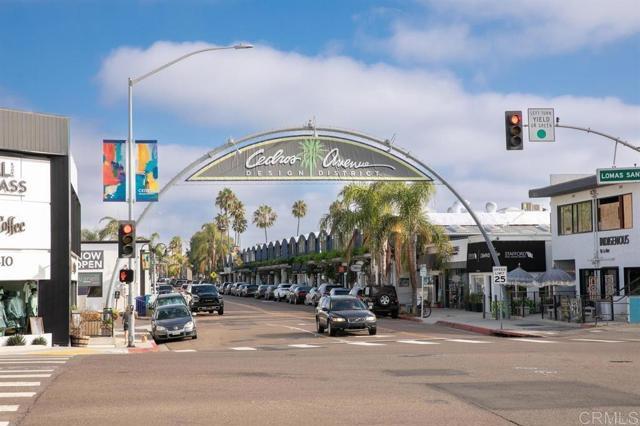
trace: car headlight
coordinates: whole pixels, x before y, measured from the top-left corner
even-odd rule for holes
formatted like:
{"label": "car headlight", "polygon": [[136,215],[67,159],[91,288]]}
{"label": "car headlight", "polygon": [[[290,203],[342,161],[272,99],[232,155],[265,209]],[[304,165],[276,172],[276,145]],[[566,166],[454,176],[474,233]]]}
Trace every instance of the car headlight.
{"label": "car headlight", "polygon": [[366,319],[366,321],[376,321],[376,317],[374,316],[367,316]]}
{"label": "car headlight", "polygon": [[332,317],[331,320],[333,322],[342,322],[346,321],[345,318],[339,317]]}
{"label": "car headlight", "polygon": [[156,326],[156,330],[159,331],[166,331],[166,328],[162,326]]}
{"label": "car headlight", "polygon": [[194,323],[191,321],[190,321],[186,323],[184,327],[186,329],[192,329],[194,327]]}

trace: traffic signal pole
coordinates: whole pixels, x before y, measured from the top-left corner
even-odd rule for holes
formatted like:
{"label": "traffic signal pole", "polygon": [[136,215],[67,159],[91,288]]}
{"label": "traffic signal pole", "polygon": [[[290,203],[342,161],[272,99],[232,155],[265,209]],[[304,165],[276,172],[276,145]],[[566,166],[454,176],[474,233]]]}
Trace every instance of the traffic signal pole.
{"label": "traffic signal pole", "polygon": [[[133,221],[133,208],[135,192],[135,168],[133,134],[133,107],[132,103],[133,81],[130,77],[128,80],[128,138],[127,142],[128,154],[127,187],[128,185],[128,220]],[[129,329],[127,347],[135,347],[135,317],[134,290],[135,279],[137,270],[137,254],[135,236],[133,244],[134,249],[133,256],[128,259],[128,268],[133,271],[134,281],[128,284],[129,289],[128,296],[128,305],[132,310],[129,323]]]}

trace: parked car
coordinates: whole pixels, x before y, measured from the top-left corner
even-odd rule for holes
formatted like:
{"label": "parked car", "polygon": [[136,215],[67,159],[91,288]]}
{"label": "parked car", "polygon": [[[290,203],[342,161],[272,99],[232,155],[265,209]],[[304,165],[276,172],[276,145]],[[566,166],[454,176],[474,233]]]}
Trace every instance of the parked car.
{"label": "parked car", "polygon": [[330,336],[335,336],[338,331],[343,331],[368,330],[370,336],[377,334],[377,322],[375,314],[369,310],[365,304],[357,298],[352,296],[326,296],[321,299],[319,306],[316,309],[316,313],[315,317],[317,332],[322,333],[327,330]]}
{"label": "parked car", "polygon": [[243,286],[241,296],[246,297],[254,296],[257,290],[258,286],[259,285],[251,284],[247,284]]}
{"label": "parked car", "polygon": [[331,290],[335,288],[343,288],[342,286],[334,284],[330,284],[326,283],[325,284],[321,284],[318,288],[318,292],[314,297],[313,303],[314,301],[314,306],[317,306],[319,301],[321,297],[326,296],[328,296]]}
{"label": "parked car", "polygon": [[193,339],[197,339],[197,331],[195,322],[187,306],[182,304],[160,306],[154,313],[151,322],[151,333],[152,337],[156,343],[166,340],[173,339],[179,339],[189,337]]}
{"label": "parked car", "polygon": [[227,295],[233,295],[235,288],[241,283],[233,283],[227,288],[224,294]]}
{"label": "parked car", "polygon": [[212,284],[190,284],[186,292],[189,299],[189,306],[192,312],[208,311],[211,315],[215,310],[219,315],[223,315],[224,311],[224,301],[222,297],[218,292],[216,287]]}
{"label": "parked car", "polygon": [[283,291],[280,292],[284,295],[283,296],[281,299],[287,302],[289,302],[291,294],[296,288],[300,286],[300,284],[292,284],[290,287]]}
{"label": "parked car", "polygon": [[329,295],[332,296],[341,296],[348,295],[350,294],[350,290],[346,288],[334,288],[330,290]]}
{"label": "parked car", "polygon": [[228,296],[230,288],[233,284],[234,283],[226,283],[223,285],[223,289],[221,293]]}
{"label": "parked car", "polygon": [[258,299],[260,298],[264,298],[265,296],[266,291],[268,287],[268,285],[263,284],[258,286],[256,291],[254,295],[254,298]]}
{"label": "parked car", "polygon": [[188,280],[184,279],[177,279],[175,283],[174,284],[173,283],[174,287],[178,288],[178,289],[182,287],[183,284],[188,284]]}
{"label": "parked car", "polygon": [[281,301],[286,295],[286,293],[291,285],[293,284],[286,284],[282,283],[284,284],[279,284],[274,291],[273,295],[275,300],[277,301]]}
{"label": "parked car", "polygon": [[315,301],[314,303],[315,296],[318,292],[317,287],[312,287],[307,293],[304,300],[304,304],[307,305],[315,306]]}
{"label": "parked car", "polygon": [[149,306],[151,310],[155,311],[158,307],[166,305],[179,304],[184,304],[186,307],[188,304],[183,295],[179,293],[169,293],[163,294],[157,296]]}
{"label": "parked car", "polygon": [[300,285],[295,288],[294,290],[289,292],[288,298],[288,302],[294,304],[304,303],[307,293],[311,288],[310,286]]}
{"label": "parked car", "polygon": [[390,285],[385,286],[377,286],[355,287],[351,290],[350,295],[358,298],[364,302],[374,313],[378,314],[391,315],[393,319],[398,317],[400,307],[395,287]]}
{"label": "parked car", "polygon": [[241,296],[243,289],[249,284],[243,283],[239,283],[234,289],[232,294],[235,296]]}
{"label": "parked car", "polygon": [[170,285],[164,284],[162,285],[158,285],[157,288],[157,292],[159,295],[164,294],[168,294],[173,292],[174,290],[174,288]]}
{"label": "parked car", "polygon": [[276,285],[268,285],[266,290],[265,291],[265,297],[264,295],[265,300],[269,300],[275,298],[274,295],[274,293],[277,287]]}

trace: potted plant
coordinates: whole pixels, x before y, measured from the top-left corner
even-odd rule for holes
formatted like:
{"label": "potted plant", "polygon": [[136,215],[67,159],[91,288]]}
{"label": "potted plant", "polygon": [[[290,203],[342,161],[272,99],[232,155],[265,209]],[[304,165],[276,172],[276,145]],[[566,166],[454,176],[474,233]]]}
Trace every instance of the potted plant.
{"label": "potted plant", "polygon": [[84,347],[88,346],[90,337],[83,335],[82,330],[82,326],[83,320],[81,314],[78,312],[72,312],[70,328],[70,335],[71,345],[75,347]]}

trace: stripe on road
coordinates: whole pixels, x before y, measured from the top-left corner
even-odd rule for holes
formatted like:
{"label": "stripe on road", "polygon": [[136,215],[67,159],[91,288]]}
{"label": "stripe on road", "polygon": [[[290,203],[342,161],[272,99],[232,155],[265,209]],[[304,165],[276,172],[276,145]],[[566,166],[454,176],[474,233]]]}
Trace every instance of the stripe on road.
{"label": "stripe on road", "polygon": [[539,339],[517,338],[512,338],[511,340],[523,342],[538,343],[560,343],[556,341],[545,340]]}
{"label": "stripe on road", "polygon": [[15,412],[18,410],[19,406],[20,405],[0,405],[0,412]]}
{"label": "stripe on road", "polygon": [[346,343],[350,345],[365,346],[384,346],[386,345],[382,343],[364,342],[348,342]]}
{"label": "stripe on road", "polygon": [[4,374],[0,374],[0,379],[13,378],[46,378],[51,377],[51,374]]}
{"label": "stripe on road", "polygon": [[230,349],[234,350],[239,351],[255,351],[258,349],[251,347],[233,347]]}
{"label": "stripe on road", "polygon": [[43,373],[56,371],[53,369],[6,369],[0,368],[0,374],[11,373]]}
{"label": "stripe on road", "polygon": [[413,340],[399,340],[396,342],[401,343],[409,344],[424,345],[437,345],[441,343],[431,341]]}
{"label": "stripe on road", "polygon": [[60,361],[64,362],[69,360],[69,358],[38,358],[24,357],[22,358],[0,358],[0,361],[41,361],[39,362],[48,361]]}
{"label": "stripe on road", "polygon": [[37,393],[35,392],[0,392],[0,398],[28,398],[32,397]]}
{"label": "stripe on road", "polygon": [[65,361],[8,361],[0,360],[0,364],[63,364],[67,362]]}
{"label": "stripe on road", "polygon": [[474,340],[468,339],[444,339],[449,342],[463,343],[482,344],[490,343],[491,342],[485,341]]}
{"label": "stripe on road", "polygon": [[171,352],[182,353],[187,353],[196,352],[196,350],[194,349],[184,349],[180,350],[174,350]]}
{"label": "stripe on road", "polygon": [[579,338],[575,338],[577,339],[572,339],[570,340],[577,341],[589,342],[604,343],[624,343],[623,341],[613,340],[590,339]]}
{"label": "stripe on road", "polygon": [[0,382],[0,387],[25,387],[36,386],[40,386],[40,382]]}
{"label": "stripe on road", "polygon": [[306,344],[290,344],[289,347],[306,349],[307,348],[320,348],[321,346]]}

